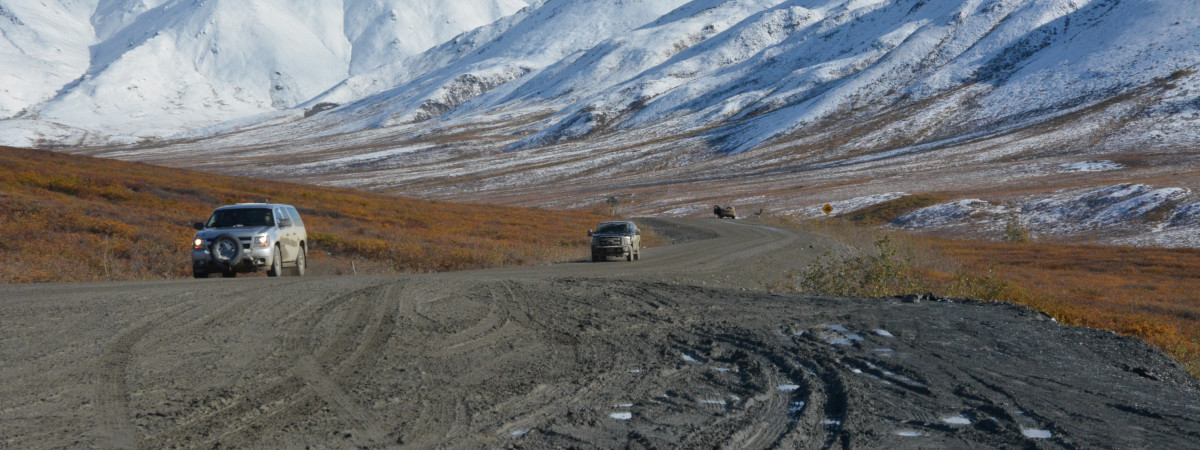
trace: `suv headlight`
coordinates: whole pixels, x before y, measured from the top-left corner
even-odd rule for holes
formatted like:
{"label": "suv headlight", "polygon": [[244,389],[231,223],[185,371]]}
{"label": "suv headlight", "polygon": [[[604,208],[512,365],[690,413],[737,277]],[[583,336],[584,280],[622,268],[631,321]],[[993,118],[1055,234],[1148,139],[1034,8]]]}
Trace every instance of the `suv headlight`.
{"label": "suv headlight", "polygon": [[203,248],[203,243],[204,243],[203,239],[199,238],[195,238],[193,244],[193,249],[194,249],[198,250]]}
{"label": "suv headlight", "polygon": [[270,244],[270,239],[268,235],[261,235],[255,237],[255,241],[259,247],[268,247]]}

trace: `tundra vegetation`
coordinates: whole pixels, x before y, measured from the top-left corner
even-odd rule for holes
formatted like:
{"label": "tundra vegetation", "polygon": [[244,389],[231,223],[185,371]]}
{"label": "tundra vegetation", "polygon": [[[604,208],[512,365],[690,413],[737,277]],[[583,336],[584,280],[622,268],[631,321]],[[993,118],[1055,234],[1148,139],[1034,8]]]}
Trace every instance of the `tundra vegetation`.
{"label": "tundra vegetation", "polygon": [[589,243],[582,232],[605,218],[588,213],[419,200],[352,190],[221,176],[106,159],[0,147],[0,261],[0,283],[163,279],[189,277],[191,224],[206,219],[215,207],[231,203],[268,201],[295,205],[304,217],[310,238],[310,268],[312,274],[373,273],[409,273],[537,264],[586,257]]}
{"label": "tundra vegetation", "polygon": [[[1200,377],[1200,304],[1195,297],[1200,288],[1200,250],[1086,245],[1032,240],[1011,225],[994,241],[969,240],[910,234],[866,225],[843,217],[799,222],[775,217],[771,222],[829,236],[859,249],[853,257],[822,256],[817,263],[792,273],[779,289],[837,295],[875,297],[931,292],[942,297],[1012,302],[1038,310],[1065,324],[1102,329],[1142,339],[1178,360],[1193,376]],[[871,225],[888,221],[870,220]]]}

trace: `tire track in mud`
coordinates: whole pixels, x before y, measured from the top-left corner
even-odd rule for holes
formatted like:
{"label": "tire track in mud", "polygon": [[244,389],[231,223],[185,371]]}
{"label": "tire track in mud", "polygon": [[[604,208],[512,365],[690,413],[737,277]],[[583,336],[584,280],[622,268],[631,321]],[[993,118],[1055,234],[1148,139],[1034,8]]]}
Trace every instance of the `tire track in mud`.
{"label": "tire track in mud", "polygon": [[[680,447],[761,448],[1093,447],[1186,447],[1200,437],[1200,394],[1191,378],[1142,343],[1096,331],[1066,328],[1017,306],[960,301],[907,303],[894,299],[855,299],[772,293],[761,290],[761,264],[806,264],[824,251],[820,240],[725,220],[662,221],[695,227],[716,238],[648,250],[644,261],[601,264],[570,263],[531,268],[396,277],[206,280],[104,286],[106,298],[178,295],[186,300],[173,307],[127,315],[142,319],[120,324],[86,321],[107,351],[96,356],[96,343],[72,341],[60,355],[84,355],[81,363],[56,373],[55,381],[91,369],[96,411],[46,403],[12,392],[50,390],[49,384],[18,378],[8,395],[47,418],[47,426],[23,420],[10,410],[0,410],[0,427],[13,426],[27,444],[71,442],[77,429],[60,417],[93,417],[101,411],[121,420],[99,424],[88,442],[101,446],[178,447],[334,447],[499,448],[507,447],[674,448]],[[114,302],[90,303],[83,287],[51,287],[51,298],[27,300],[32,288],[0,288],[0,292],[18,292],[23,299],[0,304],[0,311],[32,324],[61,309],[82,317]],[[54,293],[79,290],[70,299],[53,299]],[[13,341],[15,332],[0,328],[0,336]],[[39,301],[53,303],[49,309],[30,308]]]}
{"label": "tire track in mud", "polygon": [[100,427],[96,432],[101,438],[102,446],[110,448],[131,448],[141,439],[130,411],[129,398],[129,390],[126,379],[127,371],[132,359],[134,346],[152,330],[161,325],[163,318],[168,317],[175,311],[184,308],[184,304],[177,304],[159,311],[118,333],[114,339],[104,346],[104,354],[98,358],[94,368],[95,398],[97,409],[95,413]]}
{"label": "tire track in mud", "polygon": [[[146,440],[142,446],[157,447],[174,445],[213,446],[224,440],[235,441],[246,440],[239,435],[258,433],[264,429],[277,429],[310,416],[324,405],[333,407],[338,415],[366,433],[352,435],[353,440],[364,445],[377,444],[388,432],[370,412],[356,404],[336,381],[367,355],[369,348],[388,338],[394,330],[394,315],[384,310],[388,305],[386,301],[391,286],[384,285],[365,288],[326,300],[314,299],[286,317],[277,325],[291,330],[274,357],[290,361],[288,371],[280,375],[280,379],[265,386],[221,401],[221,407]],[[332,311],[343,306],[350,308],[342,316],[349,319],[330,326],[338,331],[332,336],[313,336],[313,332],[323,320],[334,315]],[[323,338],[329,341],[323,344],[315,343]]]}

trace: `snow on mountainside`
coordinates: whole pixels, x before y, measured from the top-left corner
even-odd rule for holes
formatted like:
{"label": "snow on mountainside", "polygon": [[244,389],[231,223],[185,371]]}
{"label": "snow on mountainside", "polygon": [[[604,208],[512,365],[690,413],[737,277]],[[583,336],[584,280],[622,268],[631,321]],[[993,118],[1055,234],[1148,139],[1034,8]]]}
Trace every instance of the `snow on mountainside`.
{"label": "snow on mountainside", "polygon": [[[920,107],[921,116],[893,122],[858,138],[859,146],[886,148],[901,142],[938,140],[1042,119],[1129,93],[1156,80],[1192,74],[1200,60],[1199,3],[1162,1],[1136,2],[1109,0],[931,1],[700,0],[654,4],[679,8],[653,19],[624,10],[642,2],[621,2],[611,8],[599,8],[586,1],[550,1],[535,10],[493,26],[502,30],[461,38],[414,58],[354,77],[313,102],[355,103],[345,110],[371,112],[336,116],[338,133],[427,120],[441,115],[466,120],[532,107],[556,112],[513,148],[525,148],[584,137],[598,130],[666,129],[674,133],[713,128],[710,141],[722,152],[742,152],[792,133],[804,133],[849,117],[866,120],[901,108]],[[1193,99],[1186,89],[1168,91]]]}
{"label": "snow on mountainside", "polygon": [[61,87],[86,71],[89,57],[88,46],[93,40],[87,18],[88,10],[75,3],[62,4],[55,2],[40,4],[21,2],[0,1],[0,94],[0,119],[8,118],[53,95]]}
{"label": "snow on mountainside", "polygon": [[[411,17],[462,18],[465,10],[400,8],[401,0],[322,3],[318,8],[277,7],[285,2],[163,2],[157,6],[129,0],[140,8],[92,7],[97,39],[87,73],[48,102],[30,105],[18,120],[0,121],[0,142],[96,143],[169,136],[134,146],[97,149],[92,153],[171,164],[187,164],[433,197],[564,207],[588,207],[588,195],[636,195],[638,213],[698,211],[694,205],[722,201],[758,205],[793,214],[813,215],[817,204],[856,208],[896,198],[897,193],[941,192],[949,201],[907,216],[895,226],[992,229],[1012,216],[1044,233],[1061,234],[1119,226],[1179,234],[1200,226],[1193,218],[1200,181],[1200,57],[1200,3],[1166,0],[548,0],[472,2],[480,27],[449,38],[450,31],[425,40],[404,40],[405,25],[421,36],[436,36]],[[419,41],[429,49],[413,55],[403,43]],[[64,55],[53,60],[63,68],[79,62]],[[339,27],[324,20],[327,14],[345,18]]]}
{"label": "snow on mountainside", "polygon": [[581,52],[660,17],[686,2],[681,0],[634,1],[584,0],[550,0],[490,26],[464,35],[433,49],[419,57],[382,67],[378,71],[353,78],[309,103],[356,103],[342,111],[337,120],[346,123],[365,123],[369,128],[428,120],[454,110],[461,104],[495,88],[515,81],[519,84],[528,79],[527,75],[563,60],[577,57]]}
{"label": "snow on mountainside", "polygon": [[0,94],[0,118],[18,116],[0,129],[1,142],[20,145],[42,133],[68,140],[93,134],[91,142],[154,139],[222,121],[295,106],[356,73],[421,51],[469,29],[484,25],[527,5],[522,0],[348,0],[342,1],[242,0],[63,0],[40,2],[0,0],[0,29],[5,32],[0,47],[5,69],[0,75],[5,87]]}

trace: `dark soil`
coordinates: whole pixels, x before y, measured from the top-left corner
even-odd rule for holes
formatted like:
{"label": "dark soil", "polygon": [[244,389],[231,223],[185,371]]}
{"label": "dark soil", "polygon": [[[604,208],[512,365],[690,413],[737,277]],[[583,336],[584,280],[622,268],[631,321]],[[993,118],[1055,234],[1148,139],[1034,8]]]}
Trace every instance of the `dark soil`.
{"label": "dark soil", "polygon": [[821,238],[736,221],[659,219],[645,222],[675,244],[646,250],[642,262],[573,262],[533,268],[392,277],[304,277],[187,280],[163,282],[0,286],[0,448],[82,447],[514,447],[953,448],[976,447],[1188,448],[1200,441],[1200,386],[1178,364],[1142,342],[1101,331],[1063,326],[1030,309],[1007,304],[945,299],[865,299],[773,294],[764,288],[836,245]]}

